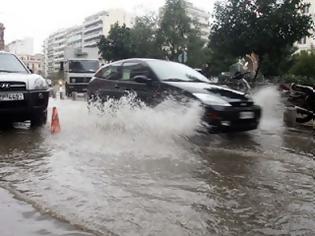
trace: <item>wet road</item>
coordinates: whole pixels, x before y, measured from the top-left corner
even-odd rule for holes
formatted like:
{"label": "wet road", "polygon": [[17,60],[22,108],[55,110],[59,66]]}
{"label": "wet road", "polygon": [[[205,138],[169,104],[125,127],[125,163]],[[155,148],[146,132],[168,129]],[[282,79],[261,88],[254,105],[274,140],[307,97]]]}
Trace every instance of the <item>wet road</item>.
{"label": "wet road", "polygon": [[[18,198],[19,203],[12,203],[13,206],[24,204],[34,207],[38,212],[45,213],[45,223],[53,235],[234,235],[315,235],[315,150],[313,134],[310,130],[286,129],[282,124],[282,106],[278,95],[274,89],[268,88],[255,93],[255,100],[264,107],[264,117],[259,130],[243,134],[199,136],[195,133],[201,112],[200,108],[192,104],[190,108],[179,108],[170,102],[155,109],[145,107],[135,108],[127,101],[108,105],[106,114],[101,115],[87,112],[84,102],[60,101],[53,101],[59,108],[62,129],[62,133],[56,136],[51,136],[47,127],[34,130],[28,129],[26,124],[19,124],[14,128],[0,129],[0,186]],[[28,220],[39,223],[30,226],[33,231],[29,235],[47,235],[41,230],[39,219],[23,213],[17,220],[22,224]],[[0,221],[0,228],[9,230],[7,225]],[[27,235],[17,233],[4,235]],[[0,204],[3,197],[0,191]]]}

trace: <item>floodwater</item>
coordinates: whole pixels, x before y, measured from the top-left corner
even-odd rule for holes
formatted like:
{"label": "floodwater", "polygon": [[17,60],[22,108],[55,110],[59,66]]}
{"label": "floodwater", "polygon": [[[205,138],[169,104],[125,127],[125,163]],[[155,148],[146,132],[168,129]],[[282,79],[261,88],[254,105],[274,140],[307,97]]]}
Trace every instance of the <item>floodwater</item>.
{"label": "floodwater", "polygon": [[134,104],[129,97],[117,102],[111,102],[106,105],[103,113],[99,113],[94,109],[88,110],[85,103],[81,101],[51,101],[51,106],[57,105],[61,122],[62,133],[54,136],[50,135],[48,126],[37,129],[29,129],[26,124],[15,124],[13,128],[0,128],[0,236],[51,235],[229,235],[315,235],[315,151],[313,133],[306,129],[290,129],[283,126],[282,119],[283,106],[280,101],[280,96],[274,88],[268,87],[255,92],[254,99],[264,108],[264,115],[260,128],[255,131],[240,134],[210,135],[201,135],[196,132],[200,127],[201,108],[195,103],[183,106],[167,101],[154,109]]}

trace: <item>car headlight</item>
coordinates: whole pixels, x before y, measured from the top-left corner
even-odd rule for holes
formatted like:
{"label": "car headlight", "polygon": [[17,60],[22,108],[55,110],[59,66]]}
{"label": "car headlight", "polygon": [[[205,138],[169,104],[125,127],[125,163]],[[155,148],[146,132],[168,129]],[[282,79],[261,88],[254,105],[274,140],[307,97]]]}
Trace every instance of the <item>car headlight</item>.
{"label": "car headlight", "polygon": [[214,95],[203,93],[194,93],[193,95],[197,98],[203,103],[207,105],[220,106],[231,106],[228,102],[223,99],[222,99],[219,97]]}
{"label": "car headlight", "polygon": [[44,79],[38,78],[34,81],[34,85],[33,89],[36,90],[44,90],[48,89],[48,84]]}

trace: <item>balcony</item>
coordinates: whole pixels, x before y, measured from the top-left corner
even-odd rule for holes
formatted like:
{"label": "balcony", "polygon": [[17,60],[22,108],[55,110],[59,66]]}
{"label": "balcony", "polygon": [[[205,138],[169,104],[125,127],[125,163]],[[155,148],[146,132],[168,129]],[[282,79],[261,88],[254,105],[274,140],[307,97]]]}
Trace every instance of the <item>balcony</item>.
{"label": "balcony", "polygon": [[101,38],[102,34],[102,32],[99,32],[97,33],[85,36],[84,38],[84,42],[87,42],[95,40],[99,40]]}

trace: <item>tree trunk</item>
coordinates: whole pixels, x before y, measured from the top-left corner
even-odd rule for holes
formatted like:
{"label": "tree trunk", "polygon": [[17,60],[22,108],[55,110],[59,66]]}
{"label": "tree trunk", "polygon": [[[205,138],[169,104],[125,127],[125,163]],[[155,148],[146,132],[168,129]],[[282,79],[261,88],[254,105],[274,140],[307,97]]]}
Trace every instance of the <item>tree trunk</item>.
{"label": "tree trunk", "polygon": [[257,60],[258,65],[255,73],[254,80],[254,84],[257,80],[257,78],[259,73],[261,69],[262,60],[262,56],[258,56],[258,62]]}

